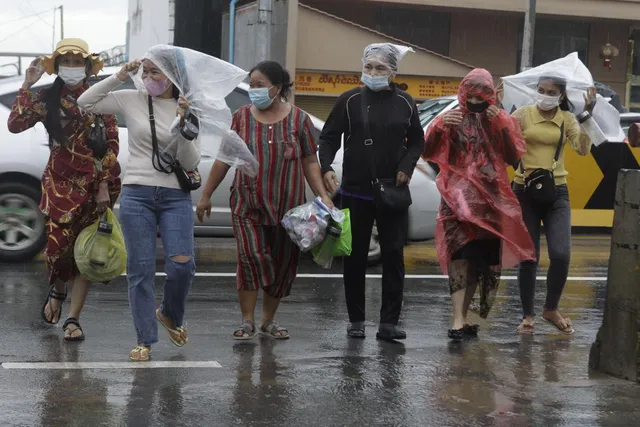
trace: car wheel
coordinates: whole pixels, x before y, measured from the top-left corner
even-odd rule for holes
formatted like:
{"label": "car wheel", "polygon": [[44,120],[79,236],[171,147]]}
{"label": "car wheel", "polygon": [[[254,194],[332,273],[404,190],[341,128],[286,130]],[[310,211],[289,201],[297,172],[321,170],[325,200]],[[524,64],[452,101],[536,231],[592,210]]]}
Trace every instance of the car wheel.
{"label": "car wheel", "polygon": [[381,263],[382,257],[381,249],[377,227],[374,225],[371,236],[369,249],[368,260],[369,265],[373,266],[377,265]]}
{"label": "car wheel", "polygon": [[7,262],[16,262],[29,261],[39,254],[44,248],[46,243],[46,235],[44,218],[39,208],[40,194],[39,189],[20,183],[1,183],[0,188],[0,261]]}

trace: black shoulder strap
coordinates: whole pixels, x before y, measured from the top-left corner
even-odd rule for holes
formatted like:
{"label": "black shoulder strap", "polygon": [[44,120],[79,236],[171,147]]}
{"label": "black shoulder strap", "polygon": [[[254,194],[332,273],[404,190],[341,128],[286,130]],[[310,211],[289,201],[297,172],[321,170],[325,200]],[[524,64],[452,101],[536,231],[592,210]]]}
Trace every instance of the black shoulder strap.
{"label": "black shoulder strap", "polygon": [[152,97],[149,94],[148,99],[149,118],[152,140],[152,162],[153,166],[157,171],[169,174],[173,172],[173,168],[171,166],[167,168],[163,166],[163,162],[161,160],[161,156],[159,152],[158,144],[154,114]]}
{"label": "black shoulder strap", "polygon": [[156,131],[155,120],[153,106],[152,98],[149,94],[148,101],[149,119],[152,139],[152,143],[154,155],[158,150],[157,134]]}
{"label": "black shoulder strap", "polygon": [[560,129],[560,137],[556,151],[554,158],[554,162],[557,162],[560,156],[562,149],[564,145],[563,143],[564,141],[564,128],[565,124],[563,120]]}
{"label": "black shoulder strap", "polygon": [[[564,121],[563,121],[560,127],[560,136],[554,157],[554,161],[552,170],[555,170],[557,162],[558,161],[564,145],[563,143],[564,141],[564,129],[565,125]],[[524,175],[525,172],[522,160],[520,160],[519,163],[519,167],[522,174]]]}
{"label": "black shoulder strap", "polygon": [[363,124],[364,145],[370,148],[366,149],[369,153],[370,172],[372,183],[376,181],[377,177],[375,161],[375,157],[373,147],[374,142],[372,138],[371,133],[369,117],[369,105],[367,101],[367,89],[363,86],[361,89],[361,105]]}

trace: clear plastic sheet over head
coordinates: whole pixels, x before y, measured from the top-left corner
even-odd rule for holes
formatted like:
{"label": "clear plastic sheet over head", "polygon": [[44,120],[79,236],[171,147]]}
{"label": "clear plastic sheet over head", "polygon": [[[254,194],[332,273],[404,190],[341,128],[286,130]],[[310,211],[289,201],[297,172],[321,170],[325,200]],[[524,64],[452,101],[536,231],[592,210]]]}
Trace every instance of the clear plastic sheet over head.
{"label": "clear plastic sheet over head", "polygon": [[[503,78],[504,88],[503,107],[510,113],[523,106],[534,104],[539,81],[544,78],[553,78],[566,82],[567,92],[569,99],[575,108],[573,114],[579,114],[584,111],[585,106],[584,95],[589,87],[594,87],[594,80],[588,68],[580,61],[578,54],[574,52],[566,57],[538,66],[518,74]],[[597,102],[592,115],[596,122],[610,142],[621,142],[626,138],[620,125],[620,115],[617,109],[601,96],[597,94]]]}
{"label": "clear plastic sheet over head", "polygon": [[[247,76],[247,72],[222,60],[190,49],[166,45],[157,45],[149,49],[143,58],[152,61],[169,79],[189,101],[191,112],[198,117],[200,124],[199,138],[202,154],[213,157],[252,176],[257,175],[258,163],[246,144],[231,128],[232,114],[227,105],[225,99]],[[142,67],[131,77],[138,90],[146,91],[142,78]]]}
{"label": "clear plastic sheet over head", "polygon": [[458,97],[463,118],[462,123],[456,126],[445,124],[443,114],[437,117],[427,131],[424,158],[439,165],[440,171],[436,179],[436,184],[442,199],[436,226],[436,246],[441,268],[445,274],[449,274],[449,265],[456,253],[473,240],[498,239],[502,240],[501,267],[512,267],[521,261],[535,259],[535,250],[529,234],[523,221],[521,208],[511,188],[507,167],[516,163],[526,151],[526,145],[517,122],[507,111],[501,110],[497,117],[489,119],[486,112],[474,113],[467,108],[467,102],[471,96],[478,97],[492,106],[496,104],[496,92],[491,74],[485,69],[474,69],[463,80],[459,88]]}
{"label": "clear plastic sheet over head", "polygon": [[362,61],[364,65],[369,61],[375,59],[388,67],[392,74],[397,74],[399,62],[403,59],[406,54],[410,52],[414,52],[413,48],[389,43],[377,43],[369,45],[365,48]]}

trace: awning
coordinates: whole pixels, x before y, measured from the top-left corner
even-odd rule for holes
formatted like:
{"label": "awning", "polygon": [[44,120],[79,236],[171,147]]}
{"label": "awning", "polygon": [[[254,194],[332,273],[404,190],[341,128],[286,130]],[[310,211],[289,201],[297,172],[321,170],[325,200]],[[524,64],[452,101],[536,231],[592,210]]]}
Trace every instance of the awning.
{"label": "awning", "polygon": [[299,13],[296,68],[299,70],[360,73],[362,69],[361,59],[365,47],[370,44],[388,42],[412,46],[416,52],[406,56],[400,64],[399,74],[409,76],[456,78],[461,79],[471,70],[473,66],[411,44],[311,7],[300,4]]}

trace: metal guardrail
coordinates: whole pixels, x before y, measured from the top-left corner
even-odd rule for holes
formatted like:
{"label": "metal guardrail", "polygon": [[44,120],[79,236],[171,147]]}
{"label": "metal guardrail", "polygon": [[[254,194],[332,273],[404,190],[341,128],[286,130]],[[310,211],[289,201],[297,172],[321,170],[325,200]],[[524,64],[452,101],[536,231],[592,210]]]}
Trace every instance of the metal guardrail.
{"label": "metal guardrail", "polygon": [[[0,65],[0,69],[7,67],[14,67],[16,72],[15,74],[9,75],[4,75],[0,73],[0,79],[9,77],[18,76],[23,74],[23,59],[28,58],[35,58],[41,56],[50,55],[50,53],[24,52],[0,52],[0,58],[5,57],[12,57],[17,58],[17,62]],[[97,54],[105,61],[105,66],[116,66],[124,64],[127,60],[126,47],[125,45],[119,45],[104,51]]]}

